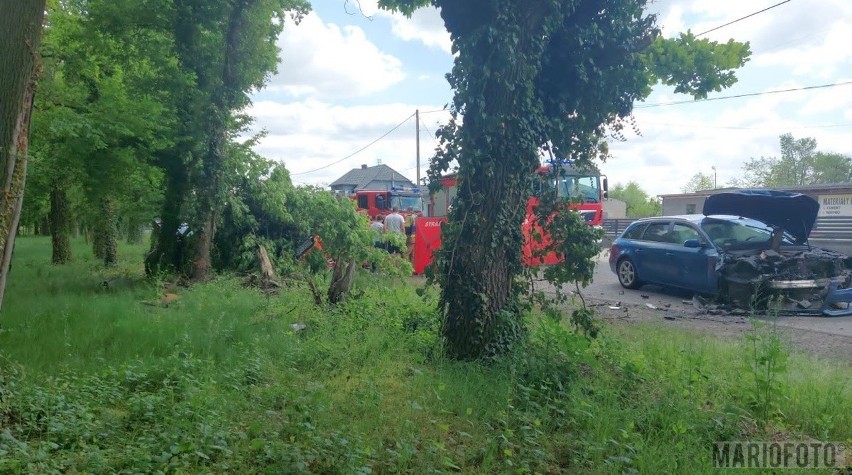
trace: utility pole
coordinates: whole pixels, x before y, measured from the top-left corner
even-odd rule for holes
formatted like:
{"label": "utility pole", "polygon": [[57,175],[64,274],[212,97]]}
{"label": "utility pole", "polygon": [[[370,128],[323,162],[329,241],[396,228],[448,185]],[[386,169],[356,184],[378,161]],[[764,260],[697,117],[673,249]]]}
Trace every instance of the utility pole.
{"label": "utility pole", "polygon": [[711,167],[714,172],[714,191],[717,187],[717,171],[715,166],[716,165],[712,166]]}
{"label": "utility pole", "polygon": [[419,109],[416,109],[415,113],[416,133],[416,166],[417,164],[416,181],[415,183],[418,188],[420,185],[420,143],[419,120]]}

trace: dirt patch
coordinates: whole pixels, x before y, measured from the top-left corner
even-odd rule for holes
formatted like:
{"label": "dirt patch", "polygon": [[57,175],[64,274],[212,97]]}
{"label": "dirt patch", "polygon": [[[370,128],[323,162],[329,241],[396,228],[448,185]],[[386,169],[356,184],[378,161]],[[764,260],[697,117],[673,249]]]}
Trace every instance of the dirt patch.
{"label": "dirt patch", "polygon": [[[724,339],[733,339],[742,340],[744,334],[752,330],[752,325],[747,317],[739,315],[714,315],[698,309],[691,309],[658,307],[654,304],[626,304],[614,305],[606,301],[587,298],[587,303],[593,306],[599,318],[611,324],[622,325],[651,322],[686,330],[709,333]],[[852,365],[852,338],[842,335],[779,325],[779,331],[782,338],[786,340],[792,349],[810,355],[835,361],[845,361]]]}

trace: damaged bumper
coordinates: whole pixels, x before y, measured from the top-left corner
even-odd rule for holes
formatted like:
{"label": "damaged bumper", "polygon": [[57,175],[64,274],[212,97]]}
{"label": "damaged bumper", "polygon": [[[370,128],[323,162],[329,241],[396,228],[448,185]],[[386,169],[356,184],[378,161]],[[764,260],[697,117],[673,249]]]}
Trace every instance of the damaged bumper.
{"label": "damaged bumper", "polygon": [[780,297],[775,301],[781,305],[779,309],[782,313],[833,316],[843,316],[852,315],[852,275],[849,258],[832,251],[812,249],[808,251],[777,253],[765,251],[758,253],[734,256],[729,254],[716,268],[726,285],[726,296],[729,303],[747,309],[766,309],[772,296]]}
{"label": "damaged bumper", "polygon": [[841,280],[832,280],[828,286],[828,290],[821,309],[822,314],[828,316],[843,316],[852,315],[852,288],[840,289]]}

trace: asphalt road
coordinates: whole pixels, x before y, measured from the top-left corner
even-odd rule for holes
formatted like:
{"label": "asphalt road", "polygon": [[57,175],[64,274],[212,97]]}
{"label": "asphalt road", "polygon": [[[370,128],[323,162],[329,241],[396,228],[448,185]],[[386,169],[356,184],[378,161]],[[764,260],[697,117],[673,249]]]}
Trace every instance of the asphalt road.
{"label": "asphalt road", "polygon": [[[635,290],[624,289],[620,285],[615,274],[610,270],[608,262],[609,253],[606,249],[599,255],[592,285],[583,290],[583,295],[604,308],[624,306],[643,307],[674,318],[685,317],[693,319],[702,315],[714,320],[728,319],[742,321],[744,316],[740,313],[730,313],[712,306],[708,307],[698,307],[693,303],[693,293],[651,285],[647,285]],[[834,335],[850,339],[848,344],[852,347],[852,316],[838,317],[806,316],[778,316],[777,324],[794,329]]]}

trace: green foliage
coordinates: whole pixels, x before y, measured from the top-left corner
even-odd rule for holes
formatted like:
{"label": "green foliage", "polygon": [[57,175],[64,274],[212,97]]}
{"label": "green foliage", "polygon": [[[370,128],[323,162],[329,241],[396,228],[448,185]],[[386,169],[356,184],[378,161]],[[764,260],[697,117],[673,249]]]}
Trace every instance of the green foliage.
{"label": "green foliage", "polygon": [[[26,198],[25,209],[30,223],[46,219],[50,213],[55,235],[65,233],[74,225],[109,230],[113,234],[120,229],[129,237],[138,237],[142,227],[148,224],[162,201],[162,173],[154,165],[152,156],[171,145],[174,116],[168,105],[161,100],[159,76],[172,74],[166,59],[148,56],[150,46],[140,44],[124,31],[115,31],[109,13],[115,5],[94,1],[83,5],[78,2],[50,2],[48,20],[42,51],[45,60],[33,117],[33,166],[29,170],[32,186]],[[111,201],[121,222],[103,223],[107,217],[99,211],[103,200]],[[51,213],[48,197],[53,193],[54,200]],[[139,31],[139,36],[151,32],[149,27]],[[70,213],[56,212],[64,206]]]}
{"label": "green foliage", "polygon": [[633,218],[656,216],[661,215],[661,205],[660,201],[651,196],[634,181],[629,181],[627,185],[617,184],[609,190],[609,197],[623,201],[626,205],[626,216]]}
{"label": "green foliage", "polygon": [[[235,165],[241,167],[229,187],[228,202],[222,213],[223,221],[217,233],[214,266],[220,270],[234,270],[242,272],[255,272],[259,269],[258,248],[262,244],[280,273],[287,275],[299,275],[311,281],[316,288],[328,278],[328,262],[355,262],[374,264],[376,270],[395,275],[411,275],[411,265],[406,260],[390,256],[373,245],[373,233],[364,216],[356,213],[354,201],[317,187],[293,187],[287,168],[255,155],[248,144],[231,147]],[[315,249],[298,262],[295,253],[300,244],[314,236],[318,237],[321,248]],[[400,249],[405,249],[405,236],[398,235]]]}
{"label": "green foliage", "polygon": [[718,92],[735,84],[737,80],[734,71],[744,66],[751,53],[748,42],[742,43],[729,39],[727,43],[721,44],[705,39],[697,39],[690,30],[675,39],[657,37],[643,53],[643,59],[652,78],[651,83],[658,82],[675,87],[675,92],[688,94],[698,99],[705,99],[710,92]]}
{"label": "green foliage", "polygon": [[780,136],[781,157],[750,158],[743,166],[743,178],[732,182],[733,186],[746,187],[777,187],[843,183],[852,182],[852,158],[846,155],[818,151],[816,139],[810,138],[796,139],[788,133]]}
{"label": "green foliage", "polygon": [[786,389],[780,378],[786,372],[787,351],[782,347],[777,324],[777,314],[768,324],[752,318],[752,331],[744,336],[748,346],[748,358],[746,362],[746,368],[753,378],[753,385],[748,393],[748,404],[754,415],[756,421],[764,428],[773,421],[783,419],[784,415],[782,409],[781,402],[784,398]]}

